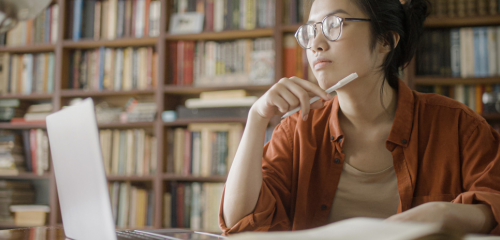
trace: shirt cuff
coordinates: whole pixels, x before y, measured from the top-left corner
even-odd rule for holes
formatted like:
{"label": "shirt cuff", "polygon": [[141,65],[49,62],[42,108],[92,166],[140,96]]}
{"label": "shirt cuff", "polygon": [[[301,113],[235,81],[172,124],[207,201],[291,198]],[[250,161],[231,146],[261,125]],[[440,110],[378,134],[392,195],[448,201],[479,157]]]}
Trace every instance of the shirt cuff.
{"label": "shirt cuff", "polygon": [[465,192],[461,194],[451,202],[455,203],[468,204],[484,204],[490,206],[496,222],[497,223],[495,227],[489,234],[496,235],[500,235],[500,226],[498,223],[500,223],[500,194],[491,192],[477,191],[468,191],[470,192]]}

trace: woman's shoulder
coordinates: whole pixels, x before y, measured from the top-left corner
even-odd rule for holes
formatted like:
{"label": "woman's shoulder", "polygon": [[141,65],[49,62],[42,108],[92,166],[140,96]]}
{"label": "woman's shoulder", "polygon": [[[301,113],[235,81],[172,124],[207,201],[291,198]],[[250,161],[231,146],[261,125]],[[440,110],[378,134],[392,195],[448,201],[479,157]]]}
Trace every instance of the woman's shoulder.
{"label": "woman's shoulder", "polygon": [[454,118],[458,116],[462,122],[465,120],[468,124],[472,123],[478,124],[483,123],[487,123],[485,119],[479,114],[467,106],[467,105],[449,97],[441,95],[434,93],[424,93],[413,91],[415,101],[416,111],[420,116],[425,115],[432,115],[440,117],[449,117]]}

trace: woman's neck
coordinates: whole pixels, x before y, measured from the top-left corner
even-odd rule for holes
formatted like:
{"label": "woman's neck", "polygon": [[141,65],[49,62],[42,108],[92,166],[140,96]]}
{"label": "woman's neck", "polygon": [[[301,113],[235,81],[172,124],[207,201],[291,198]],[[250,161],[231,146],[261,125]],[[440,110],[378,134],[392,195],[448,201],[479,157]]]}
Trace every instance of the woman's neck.
{"label": "woman's neck", "polygon": [[339,113],[339,120],[350,125],[355,128],[376,127],[385,124],[392,124],[395,115],[397,104],[397,91],[391,88],[386,80],[383,87],[383,92],[381,92],[382,82],[383,77],[377,77],[375,78],[361,78],[354,81],[337,91],[340,106]]}

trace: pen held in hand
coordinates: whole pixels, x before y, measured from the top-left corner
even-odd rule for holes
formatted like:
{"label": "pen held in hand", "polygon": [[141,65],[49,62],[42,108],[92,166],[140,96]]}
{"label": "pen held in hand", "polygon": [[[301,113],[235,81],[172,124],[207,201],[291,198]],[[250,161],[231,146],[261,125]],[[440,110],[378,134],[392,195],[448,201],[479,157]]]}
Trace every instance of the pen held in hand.
{"label": "pen held in hand", "polygon": [[[357,78],[359,78],[358,77],[357,73],[352,73],[338,82],[338,83],[331,87],[326,90],[325,92],[329,94],[338,89],[344,86]],[[300,106],[288,112],[280,118],[282,119],[286,118],[297,112],[301,109]],[[314,97],[310,99],[310,104],[314,103],[315,102],[321,98],[317,96]]]}

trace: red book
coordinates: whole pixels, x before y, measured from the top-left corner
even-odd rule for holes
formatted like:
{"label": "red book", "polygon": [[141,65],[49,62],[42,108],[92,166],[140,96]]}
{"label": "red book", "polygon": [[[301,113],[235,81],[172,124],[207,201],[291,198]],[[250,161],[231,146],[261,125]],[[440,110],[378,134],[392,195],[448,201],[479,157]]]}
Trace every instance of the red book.
{"label": "red book", "polygon": [[37,147],[36,136],[36,129],[31,129],[30,132],[30,147],[31,155],[32,167],[33,173],[36,173],[37,171],[37,150],[36,152]]}
{"label": "red book", "polygon": [[205,11],[206,11],[205,17],[206,15],[205,22],[205,31],[212,31],[214,30],[213,25],[214,4],[214,0],[207,0],[206,3],[206,7]]}
{"label": "red book", "polygon": [[191,151],[192,147],[191,142],[191,133],[187,128],[185,131],[185,137],[184,154],[183,175],[185,175],[186,176],[191,174]]}
{"label": "red book", "polygon": [[39,121],[31,121],[27,122],[23,117],[18,117],[20,118],[12,118],[10,122],[12,124],[16,125],[31,124],[29,125],[34,124],[44,124],[46,123],[45,120]]}
{"label": "red book", "polygon": [[294,76],[295,76],[296,70],[296,57],[295,48],[285,48],[283,52],[283,61],[285,65],[284,68],[284,76],[288,78]]}
{"label": "red book", "polygon": [[186,41],[184,47],[184,55],[183,76],[183,85],[191,85],[192,81],[193,71],[193,60],[194,62],[193,54],[194,42],[190,41]]}
{"label": "red book", "polygon": [[144,35],[145,37],[149,36],[149,18],[150,4],[151,0],[145,0],[145,4],[144,2],[145,8],[145,13],[144,18],[145,16],[144,23]]}
{"label": "red book", "polygon": [[185,212],[184,205],[184,190],[185,188],[184,183],[178,183],[177,190],[177,227],[180,228],[184,228],[184,210]]}

